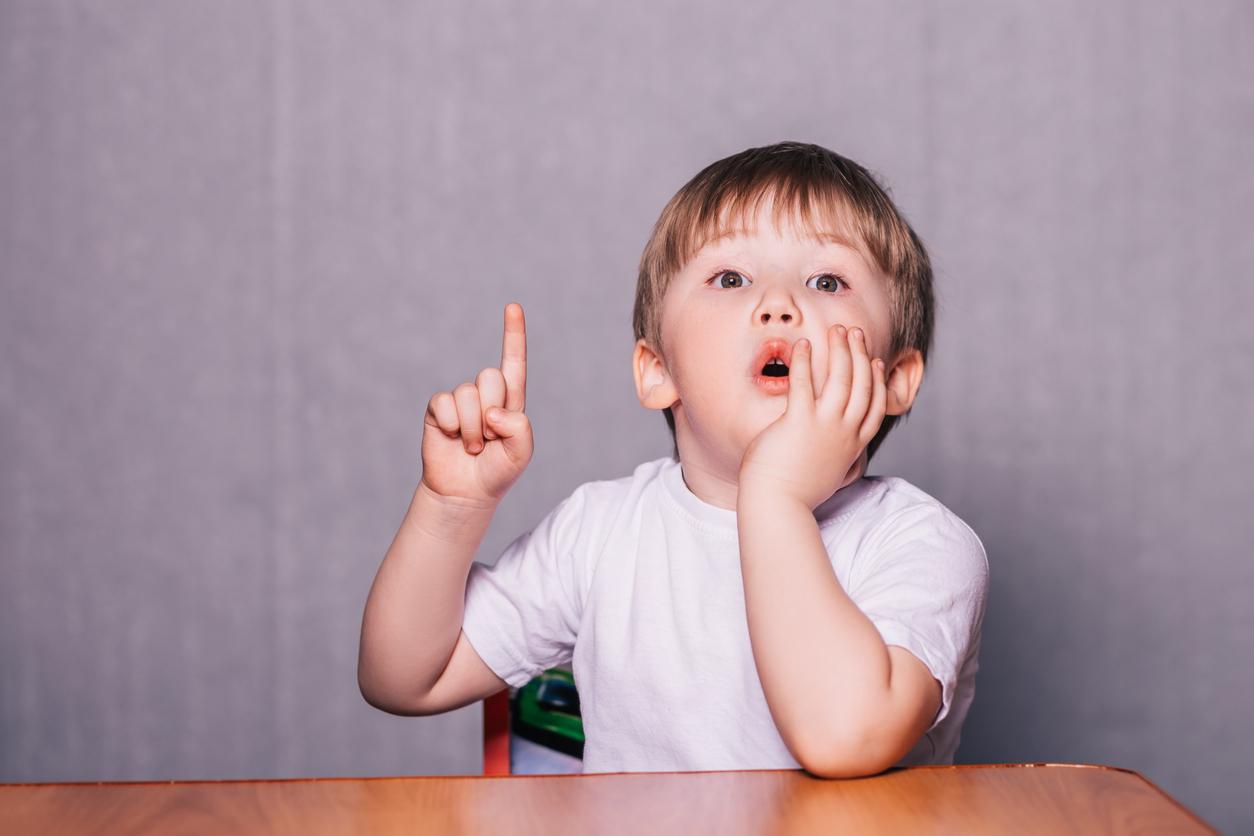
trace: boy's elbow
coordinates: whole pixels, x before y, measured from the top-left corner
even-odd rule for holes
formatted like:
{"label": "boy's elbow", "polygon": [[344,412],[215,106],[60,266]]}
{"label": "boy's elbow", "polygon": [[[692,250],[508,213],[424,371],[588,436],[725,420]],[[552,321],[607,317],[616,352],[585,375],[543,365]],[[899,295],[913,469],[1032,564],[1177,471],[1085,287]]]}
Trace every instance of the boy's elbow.
{"label": "boy's elbow", "polygon": [[890,767],[893,763],[865,758],[835,759],[829,758],[809,759],[801,762],[802,768],[815,777],[831,779],[847,779],[873,776],[881,773]]}
{"label": "boy's elbow", "polygon": [[392,710],[395,702],[389,698],[386,692],[377,685],[367,674],[363,668],[359,665],[357,680],[359,690],[364,700],[373,707],[391,713],[397,713]]}
{"label": "boy's elbow", "polygon": [[894,754],[866,739],[817,740],[797,753],[797,761],[805,771],[819,778],[856,778],[876,775],[890,768],[898,759]]}
{"label": "boy's elbow", "polygon": [[360,693],[365,701],[373,707],[385,712],[400,716],[425,716],[433,712],[425,710],[420,697],[412,694],[407,694],[394,688],[385,687],[369,674],[363,667],[359,666],[357,679]]}
{"label": "boy's elbow", "polygon": [[397,695],[370,687],[359,680],[359,687],[362,695],[366,702],[373,707],[388,713],[400,716],[424,716],[432,712],[422,710],[421,703],[404,698]]}

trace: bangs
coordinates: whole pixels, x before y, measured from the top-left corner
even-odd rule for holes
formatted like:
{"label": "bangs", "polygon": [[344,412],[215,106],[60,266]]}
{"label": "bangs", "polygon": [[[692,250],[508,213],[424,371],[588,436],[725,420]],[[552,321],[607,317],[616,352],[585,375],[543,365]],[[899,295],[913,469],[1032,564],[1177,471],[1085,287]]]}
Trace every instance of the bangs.
{"label": "bangs", "polygon": [[860,252],[867,258],[876,260],[863,243],[866,239],[855,208],[843,191],[804,179],[763,178],[743,183],[729,183],[727,188],[709,194],[687,206],[678,206],[670,229],[663,230],[664,272],[677,273],[705,246],[726,237],[752,233],[752,225],[765,200],[770,202],[770,218],[779,230],[792,230],[797,236],[835,242]]}

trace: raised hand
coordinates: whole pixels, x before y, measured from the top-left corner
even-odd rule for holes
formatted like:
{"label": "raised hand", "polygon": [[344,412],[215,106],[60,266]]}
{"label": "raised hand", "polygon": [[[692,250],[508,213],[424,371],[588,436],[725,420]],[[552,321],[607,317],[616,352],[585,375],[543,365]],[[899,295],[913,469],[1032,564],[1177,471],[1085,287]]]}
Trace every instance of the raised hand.
{"label": "raised hand", "polygon": [[451,392],[438,392],[430,399],[425,416],[422,443],[423,472],[421,486],[442,498],[465,501],[482,505],[496,505],[516,481],[531,459],[533,448],[532,428],[524,412],[526,381],[526,339],[524,313],[520,303],[510,303],[505,309],[503,342],[500,368],[488,367],[479,372],[475,383],[462,383]]}
{"label": "raised hand", "polygon": [[743,455],[740,472],[740,486],[743,491],[747,483],[767,483],[771,489],[794,497],[812,510],[839,489],[854,462],[879,429],[886,412],[886,389],[883,360],[870,360],[862,329],[847,330],[839,323],[828,329],[828,376],[821,393],[816,398],[811,369],[811,348],[808,340],[799,340],[792,353],[785,413],[756,436]]}

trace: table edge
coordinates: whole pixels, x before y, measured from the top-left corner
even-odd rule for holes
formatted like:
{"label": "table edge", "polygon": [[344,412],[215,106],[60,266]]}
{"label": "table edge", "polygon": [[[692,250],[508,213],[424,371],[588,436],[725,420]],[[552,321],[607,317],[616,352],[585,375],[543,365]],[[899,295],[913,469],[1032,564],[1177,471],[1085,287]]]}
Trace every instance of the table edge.
{"label": "table edge", "polygon": [[[0,791],[9,788],[60,787],[102,787],[215,785],[230,784],[264,784],[361,781],[484,780],[567,779],[593,779],[604,776],[645,776],[723,773],[779,773],[786,772],[810,774],[799,768],[786,769],[710,770],[571,773],[500,775],[400,775],[378,776],[335,776],[251,779],[243,778],[221,779],[187,779],[116,781],[0,782]],[[1043,769],[1092,769],[1126,773],[1138,779],[1205,829],[1218,833],[1196,813],[1136,770],[1103,764],[1041,762],[1005,763],[907,766],[891,768],[877,775],[898,771],[933,770]],[[819,780],[842,780],[813,777]]]}
{"label": "table edge", "polygon": [[[650,771],[599,772],[585,773],[546,773],[488,776],[476,774],[352,776],[312,776],[281,778],[174,779],[75,781],[0,782],[0,787],[67,786],[111,786],[276,783],[346,781],[447,780],[594,778],[603,776],[664,775],[680,775],[722,773],[760,773],[805,772],[800,768],[771,769]],[[922,765],[902,767],[893,767],[878,774],[896,771],[933,770],[977,770],[1011,768],[1097,769],[1124,772],[1138,777],[1153,785],[1144,775],[1132,769],[1109,765],[1080,763],[1026,762],[1017,763],[960,764],[956,765]]]}

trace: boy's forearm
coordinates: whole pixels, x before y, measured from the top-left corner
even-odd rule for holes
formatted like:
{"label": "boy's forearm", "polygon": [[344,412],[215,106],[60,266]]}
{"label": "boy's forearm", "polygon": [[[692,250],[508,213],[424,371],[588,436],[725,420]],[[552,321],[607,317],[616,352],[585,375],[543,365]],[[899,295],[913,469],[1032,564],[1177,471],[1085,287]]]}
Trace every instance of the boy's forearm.
{"label": "boy's forearm", "polygon": [[840,754],[856,750],[877,705],[883,705],[889,696],[891,664],[888,648],[874,625],[848,596],[833,571],[813,514],[805,505],[741,483],[737,507],[740,553],[749,632],[756,666],[773,719],[795,758],[806,768],[839,760]]}
{"label": "boy's forearm", "polygon": [[400,527],[378,571],[367,600],[363,618],[359,652],[358,677],[363,694],[373,703],[399,704],[426,694],[440,677],[452,653],[463,621],[466,580],[476,552],[497,507],[451,502],[431,493],[421,481]]}

